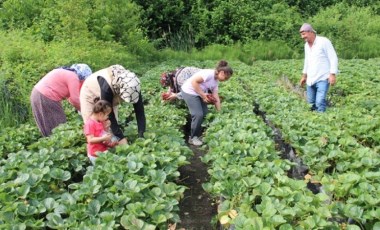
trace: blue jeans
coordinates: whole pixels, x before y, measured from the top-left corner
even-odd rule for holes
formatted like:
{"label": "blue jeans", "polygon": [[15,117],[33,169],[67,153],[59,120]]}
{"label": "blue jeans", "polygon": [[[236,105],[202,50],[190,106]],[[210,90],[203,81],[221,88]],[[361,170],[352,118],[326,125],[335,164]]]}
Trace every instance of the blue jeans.
{"label": "blue jeans", "polygon": [[326,98],[329,87],[329,83],[327,79],[322,81],[316,82],[315,84],[311,86],[307,86],[307,100],[308,102],[311,106],[311,110],[319,112],[325,112],[326,110],[327,102]]}

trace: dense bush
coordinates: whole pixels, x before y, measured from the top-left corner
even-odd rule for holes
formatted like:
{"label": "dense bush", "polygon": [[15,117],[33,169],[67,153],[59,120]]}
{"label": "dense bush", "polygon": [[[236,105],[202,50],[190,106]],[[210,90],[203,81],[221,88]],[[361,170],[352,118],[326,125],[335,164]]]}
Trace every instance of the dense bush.
{"label": "dense bush", "polygon": [[337,5],[330,7],[316,15],[316,16],[312,18],[313,25],[317,31],[317,32],[330,38],[338,51],[338,56],[346,58],[365,58],[378,57],[380,54],[380,43],[378,42],[380,38],[380,17],[373,12],[369,7],[363,8],[352,6],[351,7],[344,4],[337,4]]}
{"label": "dense bush", "polygon": [[150,52],[152,47],[148,42],[144,36],[140,24],[140,9],[138,5],[129,1],[120,0],[116,1],[95,1],[79,0],[57,1],[50,0],[46,1],[42,0],[27,0],[22,2],[11,0],[6,0],[3,4],[2,14],[0,14],[0,24],[3,29],[28,29],[36,36],[46,42],[77,38],[95,38],[99,40],[106,41],[118,42],[124,45],[127,51],[135,54],[141,52]]}
{"label": "dense bush", "polygon": [[[47,43],[27,32],[19,31],[7,31],[7,33],[0,31],[0,44],[6,44],[1,47],[0,52],[1,74],[0,88],[3,98],[0,102],[1,111],[7,111],[8,116],[2,116],[1,123],[6,119],[8,124],[13,125],[26,120],[30,119],[29,98],[32,87],[37,83],[39,79],[52,69],[60,66],[69,65],[76,63],[87,63],[94,71],[113,64],[121,64],[139,74],[143,72],[145,67],[140,64],[144,58],[145,61],[152,57],[144,57],[129,53],[126,47],[114,42],[107,42],[97,41],[93,39],[85,38],[67,39],[63,41],[55,41]],[[147,49],[147,55],[157,58],[154,51]]]}
{"label": "dense bush", "polygon": [[233,0],[225,1],[221,0],[209,1],[200,0],[178,1],[158,1],[124,0],[106,1],[70,0],[66,1],[44,0],[2,0],[0,4],[0,90],[4,96],[0,103],[0,110],[9,115],[0,119],[2,123],[7,116],[9,125],[29,119],[29,98],[30,90],[37,81],[52,68],[77,62],[86,62],[95,70],[117,63],[122,64],[140,74],[147,70],[148,66],[161,61],[173,59],[178,60],[218,60],[222,59],[237,60],[250,64],[259,59],[271,60],[303,57],[303,42],[299,36],[298,29],[304,21],[312,23],[318,33],[331,39],[338,53],[339,58],[365,58],[380,57],[380,21],[379,10],[380,3],[372,0],[343,1],[307,1],[275,0],[263,1]]}
{"label": "dense bush", "polygon": [[192,2],[185,1],[171,0],[132,0],[142,7],[142,10],[141,14],[143,15],[142,20],[143,20],[142,25],[146,30],[147,35],[152,39],[159,40],[164,39],[167,34],[171,32],[177,32],[183,24],[184,18],[189,16],[185,14],[191,9]]}
{"label": "dense bush", "polygon": [[[189,44],[199,48],[215,43],[230,44],[237,42],[245,42],[251,40],[261,39],[270,40],[284,40],[291,46],[297,45],[297,32],[300,25],[306,20],[312,20],[314,16],[324,12],[326,7],[330,7],[340,3],[345,3],[345,8],[356,7],[370,7],[371,14],[379,15],[378,14],[380,4],[373,0],[365,0],[349,1],[343,0],[325,1],[307,1],[281,0],[259,1],[236,0],[224,1],[188,1],[185,3],[181,0],[175,6],[169,1],[145,1],[135,0],[136,3],[143,7],[142,16],[144,22],[144,26],[150,39],[160,46],[165,45],[176,49],[191,50]],[[327,21],[331,18],[331,14],[323,20]]]}
{"label": "dense bush", "polygon": [[[216,6],[211,10],[206,11],[194,12],[195,18],[200,18],[203,20],[199,20],[200,28],[196,37],[202,43],[208,44],[213,43],[232,44],[238,41],[245,42],[258,39],[267,40],[276,40],[289,39],[294,40],[294,32],[301,22],[301,18],[294,8],[290,8],[285,4],[275,0],[267,1],[263,2],[259,1],[238,0],[236,1],[216,1]],[[208,41],[202,41],[203,36]],[[200,14],[207,14],[203,16]]]}
{"label": "dense bush", "polygon": [[152,43],[158,48],[168,47],[177,50],[190,51],[194,48],[202,48],[214,44],[230,45],[237,43],[249,43],[253,40],[276,41],[283,41],[290,47],[296,47],[303,41],[299,39],[298,30],[303,21],[312,22],[315,27],[333,40],[341,57],[350,58],[354,57],[365,58],[378,56],[378,27],[380,2],[372,0],[362,0],[350,1],[346,0],[322,1],[315,1],[273,0],[265,1],[231,0],[227,1],[221,0],[210,1],[198,0],[180,1],[164,0],[156,1],[128,0],[105,1],[71,0],[62,2],[50,0],[26,0],[21,2],[13,0],[6,0],[1,2],[0,26],[4,29],[29,29],[38,37],[48,42],[76,38],[93,38],[105,41],[116,41],[125,46],[128,52],[146,57],[145,61],[152,61]]}
{"label": "dense bush", "polygon": [[285,0],[285,1],[288,5],[296,8],[300,14],[301,14],[305,17],[311,17],[318,13],[318,12],[324,8],[335,4],[341,0],[313,0],[309,1],[297,0]]}

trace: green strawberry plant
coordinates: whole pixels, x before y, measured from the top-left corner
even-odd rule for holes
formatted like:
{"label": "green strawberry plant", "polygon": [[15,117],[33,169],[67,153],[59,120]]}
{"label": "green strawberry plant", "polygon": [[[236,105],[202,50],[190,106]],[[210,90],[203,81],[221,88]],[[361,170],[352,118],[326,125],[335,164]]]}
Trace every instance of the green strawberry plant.
{"label": "green strawberry plant", "polygon": [[[378,130],[380,122],[377,115],[380,107],[377,98],[379,76],[378,59],[368,60],[342,60],[338,84],[330,89],[329,100],[332,105],[325,114],[317,114],[309,111],[301,88],[296,87],[302,66],[302,60],[256,61],[251,67],[239,62],[229,62],[236,72],[229,81],[221,83],[219,91],[222,101],[222,112],[215,112],[212,108],[203,125],[207,128],[204,137],[206,154],[202,159],[209,167],[210,180],[202,186],[219,202],[218,213],[214,221],[220,221],[224,228],[253,229],[375,229],[380,227],[379,194],[380,182],[378,169],[380,162],[378,158],[380,136]],[[98,157],[96,165],[91,165],[86,155],[86,144],[82,129],[83,123],[80,115],[65,104],[69,122],[56,128],[50,137],[42,139],[34,124],[27,124],[11,129],[3,129],[0,134],[0,150],[3,157],[0,163],[0,228],[9,229],[49,228],[54,229],[89,229],[93,228],[116,229],[166,229],[169,223],[179,222],[179,202],[186,188],[175,183],[179,176],[178,168],[187,164],[192,153],[186,145],[183,131],[188,111],[183,101],[161,102],[160,93],[165,91],[158,82],[161,73],[184,65],[213,68],[215,61],[181,63],[173,61],[148,70],[141,76],[142,87],[147,123],[147,130],[141,139],[137,134],[137,126],[132,105],[123,103],[119,110],[119,119],[130,144],[119,146]],[[292,146],[297,158],[308,167],[308,177],[301,179],[292,176],[291,170],[299,166],[282,152],[283,148],[278,141]],[[308,187],[312,183],[320,188],[315,195]]]}

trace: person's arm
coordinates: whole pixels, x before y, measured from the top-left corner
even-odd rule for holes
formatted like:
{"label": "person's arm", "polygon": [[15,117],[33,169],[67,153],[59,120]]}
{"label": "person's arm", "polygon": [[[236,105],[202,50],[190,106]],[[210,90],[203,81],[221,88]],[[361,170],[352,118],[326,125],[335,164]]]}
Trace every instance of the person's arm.
{"label": "person's arm", "polygon": [[140,92],[138,101],[136,102],[138,103],[133,104],[135,114],[137,122],[138,130],[138,136],[140,137],[144,137],[144,133],[146,130],[146,120],[144,107],[143,100],[141,92]]}
{"label": "person's arm", "polygon": [[175,95],[177,99],[182,100],[183,99],[181,91]]}
{"label": "person's arm", "polygon": [[70,104],[74,107],[76,111],[80,112],[81,107],[80,109],[79,97],[77,98],[73,98],[71,97],[67,99]]}
{"label": "person's arm", "polygon": [[303,67],[302,74],[300,81],[300,85],[303,87],[307,80],[307,73],[308,63],[307,65],[308,61],[308,53],[306,45],[305,44],[304,50],[305,48],[304,55],[304,63]]}
{"label": "person's arm", "polygon": [[[108,101],[112,106],[114,96],[113,92],[107,81],[102,77],[98,75],[97,79],[100,87],[101,92],[100,99]],[[112,133],[120,139],[119,143],[127,143],[127,141],[122,130],[120,125],[119,125],[115,115],[114,110],[112,110],[112,111],[109,115],[109,119],[111,123],[111,127]]]}
{"label": "person's arm", "polygon": [[112,134],[105,132],[105,135],[103,135],[99,137],[95,137],[94,135],[96,132],[96,126],[93,120],[89,119],[85,122],[84,126],[83,131],[86,137],[87,144],[88,143],[100,143],[111,140],[112,136]]}
{"label": "person's arm", "polygon": [[69,94],[70,94],[67,100],[77,111],[79,111],[81,110],[80,103],[80,98],[79,96],[80,92],[79,85],[79,81],[77,87],[76,84],[69,85]]}
{"label": "person's arm", "polygon": [[215,104],[214,104],[217,111],[220,111],[221,109],[221,105],[220,98],[218,94],[218,90],[214,90],[212,93],[213,96],[216,100]]}
{"label": "person's arm", "polygon": [[88,143],[101,143],[106,141],[110,141],[112,137],[112,134],[108,133],[100,137],[95,137],[94,135],[90,134],[86,135],[86,139]]}
{"label": "person's arm", "polygon": [[[65,75],[66,79],[66,83],[69,95],[68,94],[67,101],[73,106],[74,106],[77,111],[80,111],[80,88],[82,84],[82,81],[80,81],[75,73],[69,72],[70,74]],[[75,76],[72,75],[74,74]]]}
{"label": "person's arm", "polygon": [[176,99],[179,99],[178,94],[180,93],[172,93],[172,91],[167,99],[168,101],[172,101]]}
{"label": "person's arm", "polygon": [[177,93],[175,93],[173,92],[173,88],[169,86],[168,89],[168,91],[166,92],[169,96],[164,100],[170,101],[174,101],[173,100],[177,99]]}
{"label": "person's arm", "polygon": [[200,86],[204,81],[203,77],[199,75],[193,78],[191,83],[195,92],[205,101],[207,102],[207,96],[205,95],[208,95],[204,92],[203,91]]}
{"label": "person's arm", "polygon": [[325,46],[327,56],[330,64],[330,69],[329,82],[332,86],[333,85],[336,83],[336,75],[338,72],[338,58],[335,50],[331,42],[331,41],[328,40],[326,43],[326,48]]}

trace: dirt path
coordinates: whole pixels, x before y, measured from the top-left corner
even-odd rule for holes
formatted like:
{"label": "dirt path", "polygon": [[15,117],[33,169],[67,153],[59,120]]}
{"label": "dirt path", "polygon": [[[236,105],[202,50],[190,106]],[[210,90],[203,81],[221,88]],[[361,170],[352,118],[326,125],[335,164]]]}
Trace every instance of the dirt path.
{"label": "dirt path", "polygon": [[182,222],[177,225],[177,229],[196,230],[208,230],[217,229],[217,227],[212,225],[211,221],[214,216],[216,216],[216,206],[211,198],[202,188],[202,184],[208,180],[207,166],[201,161],[200,157],[204,155],[205,153],[197,148],[192,146],[189,147],[194,151],[194,156],[190,160],[190,164],[182,167],[179,170],[181,174],[180,179],[182,184],[188,187],[179,205],[180,209],[180,217]]}

